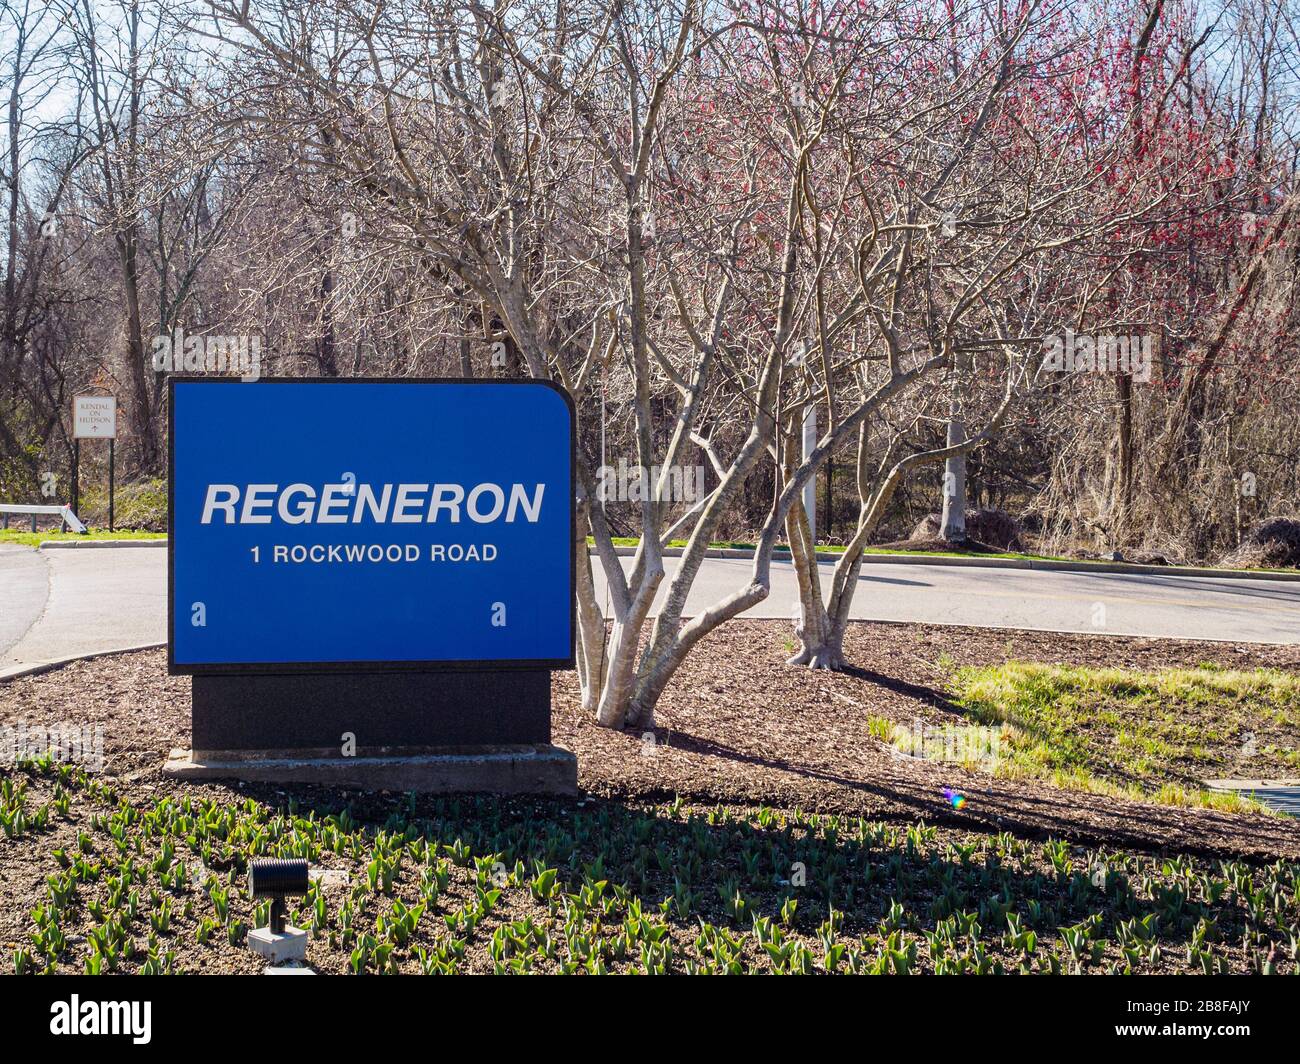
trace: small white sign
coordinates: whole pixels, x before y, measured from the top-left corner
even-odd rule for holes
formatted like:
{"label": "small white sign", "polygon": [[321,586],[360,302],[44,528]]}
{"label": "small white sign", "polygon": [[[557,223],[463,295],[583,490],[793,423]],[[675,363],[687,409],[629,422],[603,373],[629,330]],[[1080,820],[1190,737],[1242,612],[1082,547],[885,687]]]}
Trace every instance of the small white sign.
{"label": "small white sign", "polygon": [[87,438],[116,439],[116,399],[111,396],[74,396],[73,411],[73,438]]}

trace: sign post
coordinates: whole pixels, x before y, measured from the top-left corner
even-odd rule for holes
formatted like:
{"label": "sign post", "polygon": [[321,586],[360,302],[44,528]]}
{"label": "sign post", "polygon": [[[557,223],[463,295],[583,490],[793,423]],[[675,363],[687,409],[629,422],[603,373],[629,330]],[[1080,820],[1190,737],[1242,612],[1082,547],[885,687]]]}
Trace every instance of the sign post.
{"label": "sign post", "polygon": [[114,396],[75,396],[73,402],[73,428],[74,446],[71,507],[74,513],[79,512],[79,486],[80,441],[85,438],[94,439],[109,439],[109,529],[115,530],[114,512],[115,472],[116,400]]}
{"label": "sign post", "polygon": [[192,676],[192,751],[175,751],[166,771],[176,775],[307,782],[403,790],[573,793],[577,760],[550,744],[550,671],[574,667],[574,415],[569,395],[544,381],[398,380],[174,378],[169,380],[169,672]]}

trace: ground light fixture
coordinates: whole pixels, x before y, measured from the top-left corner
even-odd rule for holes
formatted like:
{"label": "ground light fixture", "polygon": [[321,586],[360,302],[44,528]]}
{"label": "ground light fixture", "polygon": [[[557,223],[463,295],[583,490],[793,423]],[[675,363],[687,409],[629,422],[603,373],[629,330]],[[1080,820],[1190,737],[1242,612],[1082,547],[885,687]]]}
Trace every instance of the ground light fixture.
{"label": "ground light fixture", "polygon": [[311,972],[305,967],[276,967],[286,962],[304,962],[307,937],[306,931],[287,924],[285,898],[307,895],[310,883],[309,864],[306,859],[257,859],[249,863],[249,887],[252,898],[271,898],[268,927],[250,930],[247,941],[250,948],[271,963],[266,973]]}

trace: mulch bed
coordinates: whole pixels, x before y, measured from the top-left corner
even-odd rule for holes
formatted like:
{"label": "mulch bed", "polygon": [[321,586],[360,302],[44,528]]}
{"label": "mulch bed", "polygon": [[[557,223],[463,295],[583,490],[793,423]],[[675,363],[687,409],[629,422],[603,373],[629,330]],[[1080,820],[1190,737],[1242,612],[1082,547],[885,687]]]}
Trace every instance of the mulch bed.
{"label": "mulch bed", "polygon": [[[972,830],[1007,831],[1030,837],[1051,835],[1093,845],[1262,860],[1300,858],[1300,821],[1162,806],[1064,790],[1039,782],[1002,780],[942,763],[904,757],[869,734],[866,720],[874,714],[910,727],[918,718],[934,724],[961,718],[942,693],[941,655],[956,665],[996,664],[1010,658],[1047,663],[1150,669],[1213,663],[1235,668],[1300,668],[1300,648],[876,623],[853,624],[844,648],[853,670],[838,674],[788,667],[790,627],[782,621],[744,621],[725,626],[696,648],[659,702],[654,738],[599,728],[580,706],[574,673],[555,674],[553,741],[578,754],[582,789],[615,800],[672,798],[733,805],[760,804],[905,822],[924,821]],[[0,685],[0,724],[54,724],[64,720],[103,723],[108,772],[146,791],[182,787],[159,776],[166,751],[189,745],[189,684],[186,677],[167,677],[164,650],[152,650],[94,659]],[[942,789],[955,788],[969,799],[960,812],[952,809]]]}

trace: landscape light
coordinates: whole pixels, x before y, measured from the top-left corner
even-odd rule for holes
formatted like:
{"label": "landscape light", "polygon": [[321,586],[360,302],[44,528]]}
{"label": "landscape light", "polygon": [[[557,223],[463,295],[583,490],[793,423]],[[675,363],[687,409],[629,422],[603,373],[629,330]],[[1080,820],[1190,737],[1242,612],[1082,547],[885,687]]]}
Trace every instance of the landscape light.
{"label": "landscape light", "polygon": [[250,862],[249,869],[250,892],[254,898],[271,897],[269,931],[274,935],[285,935],[285,912],[284,897],[307,895],[309,887],[309,862],[305,859],[261,859]]}

